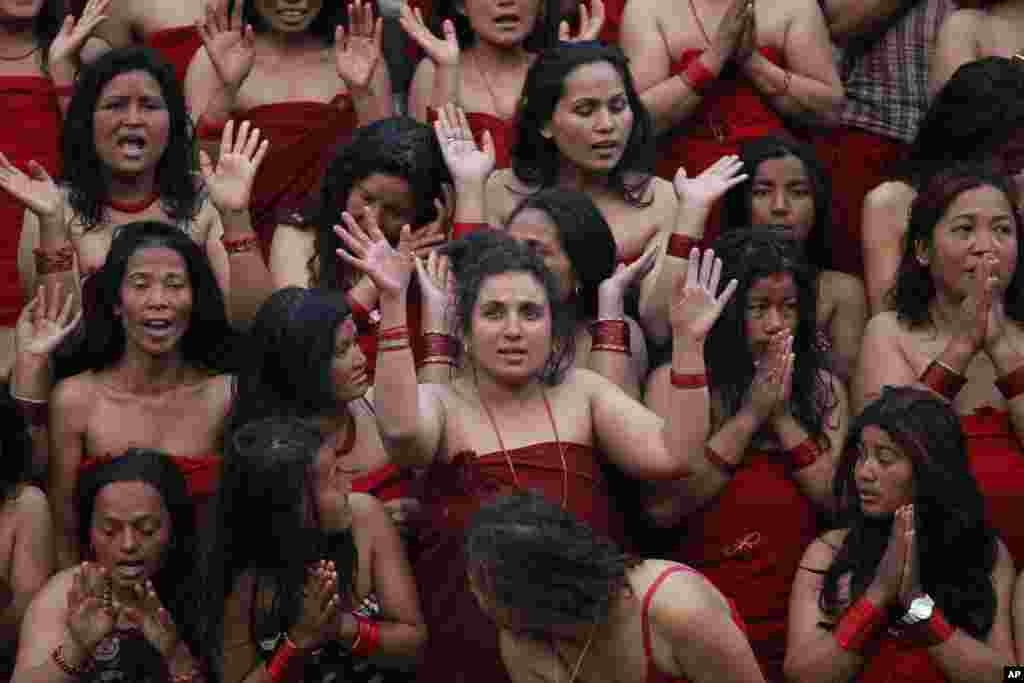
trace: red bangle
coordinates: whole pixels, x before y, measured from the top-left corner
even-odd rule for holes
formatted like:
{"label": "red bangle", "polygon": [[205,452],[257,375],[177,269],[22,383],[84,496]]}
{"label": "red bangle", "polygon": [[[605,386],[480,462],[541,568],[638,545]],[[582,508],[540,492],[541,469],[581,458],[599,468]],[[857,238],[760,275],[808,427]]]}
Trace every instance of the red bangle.
{"label": "red bangle", "polygon": [[705,451],[705,458],[713,465],[728,475],[732,475],[739,469],[739,465],[730,462],[726,460],[719,454],[709,446],[706,446]]}
{"label": "red bangle", "polygon": [[279,644],[275,651],[273,656],[270,661],[266,666],[269,676],[274,683],[281,683],[289,679],[290,675],[296,664],[301,662],[301,654],[295,644],[285,632],[283,639]]}
{"label": "red bangle", "polygon": [[669,238],[666,253],[671,257],[690,259],[691,255],[692,249],[698,247],[700,241],[692,237],[676,233],[673,233]]}
{"label": "red bangle", "polygon": [[628,323],[624,320],[598,320],[590,323],[590,331],[592,339],[591,351],[608,351],[631,354],[630,335],[630,329]]}
{"label": "red bangle", "polygon": [[920,379],[923,384],[951,402],[967,382],[965,377],[940,361],[936,359],[930,363],[922,374]]}
{"label": "red bangle", "polygon": [[672,386],[682,389],[694,389],[703,388],[708,386],[708,380],[706,372],[698,373],[681,373],[672,369],[670,372],[670,381]]}
{"label": "red bangle", "polygon": [[1009,401],[1024,393],[1024,363],[1016,369],[996,380],[995,384],[997,388],[1006,400]]}
{"label": "red bangle", "polygon": [[453,240],[458,239],[468,234],[490,228],[486,222],[453,222],[452,237]]}
{"label": "red bangle", "polygon": [[433,364],[442,364],[455,367],[459,346],[457,340],[451,335],[441,332],[427,332],[423,334],[424,356],[420,365]]}
{"label": "red bangle", "polygon": [[358,614],[353,614],[358,624],[358,631],[357,636],[352,648],[352,654],[361,657],[370,657],[379,649],[380,641],[380,626],[378,622]]}
{"label": "red bangle", "polygon": [[406,325],[392,327],[379,332],[378,337],[377,349],[378,353],[401,350],[410,348],[409,333]]}
{"label": "red bangle", "polygon": [[69,271],[73,269],[74,255],[74,248],[70,245],[66,245],[55,250],[47,250],[38,248],[33,250],[35,258],[36,270],[38,275],[45,275]]}
{"label": "red bangle", "polygon": [[877,607],[866,597],[862,597],[848,608],[837,624],[833,632],[833,636],[841,648],[849,651],[860,652],[867,643],[879,630],[883,623],[885,613]]}
{"label": "red bangle", "polygon": [[253,251],[257,249],[259,245],[259,240],[255,233],[238,238],[229,239],[222,236],[221,240],[228,255],[233,255]]}
{"label": "red bangle", "polygon": [[814,437],[809,437],[801,443],[785,452],[789,457],[789,465],[792,470],[798,470],[811,465],[818,459],[821,454],[821,449]]}
{"label": "red bangle", "polygon": [[204,113],[197,122],[195,132],[196,136],[201,139],[214,139],[220,137],[228,120],[211,121]]}
{"label": "red bangle", "polygon": [[705,65],[699,57],[691,61],[680,75],[686,84],[697,94],[703,96],[712,86],[717,78],[716,74]]}

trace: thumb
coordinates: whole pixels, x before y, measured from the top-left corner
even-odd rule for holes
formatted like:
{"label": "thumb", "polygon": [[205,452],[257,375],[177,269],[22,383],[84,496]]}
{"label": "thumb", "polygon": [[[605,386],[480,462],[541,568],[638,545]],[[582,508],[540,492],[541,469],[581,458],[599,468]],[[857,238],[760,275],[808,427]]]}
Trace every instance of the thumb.
{"label": "thumb", "polygon": [[69,14],[65,18],[60,29],[60,33],[66,34],[70,34],[74,26],[76,19],[74,16]]}
{"label": "thumb", "polygon": [[203,176],[208,179],[213,174],[213,165],[212,160],[209,155],[205,150],[200,149],[199,154],[199,160],[200,170]]}
{"label": "thumb", "polygon": [[495,145],[490,130],[485,130],[482,139],[483,150],[490,160],[495,161],[496,157]]}
{"label": "thumb", "polygon": [[562,20],[559,25],[558,36],[560,41],[568,41],[570,36],[570,28],[568,23],[566,20]]}

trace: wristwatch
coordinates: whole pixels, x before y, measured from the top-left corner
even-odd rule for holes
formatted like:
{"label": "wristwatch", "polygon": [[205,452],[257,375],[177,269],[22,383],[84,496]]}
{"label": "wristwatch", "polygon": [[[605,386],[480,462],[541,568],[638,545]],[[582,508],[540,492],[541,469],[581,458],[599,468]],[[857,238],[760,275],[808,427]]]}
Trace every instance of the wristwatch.
{"label": "wristwatch", "polygon": [[933,599],[927,594],[924,594],[912,600],[907,611],[901,618],[902,623],[906,625],[914,625],[929,620],[932,616],[935,603]]}

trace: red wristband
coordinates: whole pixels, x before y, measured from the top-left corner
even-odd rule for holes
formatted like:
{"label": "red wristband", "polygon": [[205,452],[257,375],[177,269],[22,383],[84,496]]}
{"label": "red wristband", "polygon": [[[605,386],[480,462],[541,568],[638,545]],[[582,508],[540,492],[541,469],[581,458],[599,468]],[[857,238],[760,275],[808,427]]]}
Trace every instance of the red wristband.
{"label": "red wristband", "polygon": [[484,230],[489,228],[489,225],[485,222],[453,222],[452,237],[453,240],[458,239],[468,234]]}
{"label": "red wristband", "polygon": [[353,614],[358,624],[358,634],[352,649],[352,654],[361,657],[370,657],[379,649],[380,641],[380,626],[378,622],[358,614]]}
{"label": "red wristband", "polygon": [[861,597],[847,609],[843,616],[836,625],[833,635],[839,646],[848,651],[860,652],[871,638],[879,631],[884,621],[885,613],[877,607],[866,597]]}
{"label": "red wristband", "polygon": [[251,233],[242,237],[232,239],[228,239],[223,237],[221,239],[226,252],[229,256],[233,255],[257,250],[259,246],[259,240],[255,233]]}
{"label": "red wristband", "polygon": [[962,375],[937,359],[930,363],[920,377],[920,381],[926,386],[950,401],[954,400],[956,396],[968,380]]}
{"label": "red wristband", "polygon": [[705,95],[717,79],[716,74],[707,67],[700,58],[696,58],[689,63],[681,75],[688,86],[696,93],[701,96]]}
{"label": "red wristband", "polygon": [[997,388],[1006,400],[1009,401],[1024,393],[1024,363],[1022,365],[1001,378],[997,379],[995,383]]}
{"label": "red wristband", "polygon": [[220,137],[228,120],[212,121],[204,114],[199,119],[196,125],[195,133],[197,138],[204,139],[215,139]]}
{"label": "red wristband", "polygon": [[732,475],[739,469],[739,465],[730,462],[726,460],[719,454],[709,446],[706,446],[705,451],[705,458],[713,465],[728,475]]}
{"label": "red wristband", "polygon": [[597,320],[590,324],[590,331],[592,339],[591,351],[608,351],[631,354],[630,340],[630,329],[628,323],[623,320]]}
{"label": "red wristband", "polygon": [[274,683],[282,683],[290,678],[295,668],[302,660],[301,654],[297,647],[286,633],[276,649],[272,658],[266,666],[269,676]]}
{"label": "red wristband", "polygon": [[423,334],[424,356],[420,365],[433,364],[442,364],[455,367],[459,349],[458,341],[451,335],[441,332],[427,332]]}
{"label": "red wristband", "polygon": [[814,437],[809,437],[801,443],[785,452],[789,459],[789,465],[792,470],[798,470],[811,465],[818,459],[821,454],[821,449]]}
{"label": "red wristband", "polygon": [[673,257],[689,259],[693,248],[698,247],[699,240],[692,237],[676,233],[674,233],[669,237],[666,254]]}
{"label": "red wristband", "polygon": [[708,381],[706,373],[678,373],[673,368],[670,372],[670,381],[672,386],[682,389],[695,389],[707,387]]}

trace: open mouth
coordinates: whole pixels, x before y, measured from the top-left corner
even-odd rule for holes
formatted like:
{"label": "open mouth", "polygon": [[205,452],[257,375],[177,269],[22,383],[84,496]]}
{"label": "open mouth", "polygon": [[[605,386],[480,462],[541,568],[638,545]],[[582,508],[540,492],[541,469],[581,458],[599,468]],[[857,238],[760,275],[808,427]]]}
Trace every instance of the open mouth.
{"label": "open mouth", "polygon": [[494,22],[499,28],[509,29],[518,27],[520,23],[520,19],[519,15],[511,14],[502,14],[495,17]]}
{"label": "open mouth", "polygon": [[141,561],[134,561],[130,562],[121,562],[116,565],[116,574],[122,579],[130,581],[138,581],[144,579],[145,563]]}
{"label": "open mouth", "polygon": [[142,324],[143,329],[151,336],[158,337],[163,337],[169,335],[173,330],[173,323],[169,320],[160,319],[144,321]]}
{"label": "open mouth", "polygon": [[281,10],[278,12],[278,16],[287,23],[297,23],[303,21],[306,17],[308,13],[306,10],[300,10],[290,9],[288,10]]}
{"label": "open mouth", "polygon": [[141,157],[145,151],[147,144],[146,138],[138,134],[127,134],[119,137],[117,141],[117,146],[124,155],[131,158]]}

